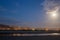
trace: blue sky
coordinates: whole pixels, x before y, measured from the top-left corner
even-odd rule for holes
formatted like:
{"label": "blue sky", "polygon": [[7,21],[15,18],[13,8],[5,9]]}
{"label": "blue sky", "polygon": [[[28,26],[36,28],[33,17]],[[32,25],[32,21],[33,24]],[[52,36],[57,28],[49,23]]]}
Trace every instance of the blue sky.
{"label": "blue sky", "polygon": [[45,23],[45,13],[41,10],[43,10],[43,6],[41,4],[45,1],[43,0],[0,0],[0,23],[3,24],[13,25],[26,26],[39,26],[44,23]]}

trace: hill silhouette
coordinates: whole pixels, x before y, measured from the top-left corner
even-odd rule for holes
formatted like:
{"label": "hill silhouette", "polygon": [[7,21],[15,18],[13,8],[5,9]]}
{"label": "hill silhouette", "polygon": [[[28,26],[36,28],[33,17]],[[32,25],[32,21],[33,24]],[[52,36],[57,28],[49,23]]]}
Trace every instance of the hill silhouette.
{"label": "hill silhouette", "polygon": [[4,28],[2,27],[6,28],[9,28],[9,25],[0,24],[0,27]]}

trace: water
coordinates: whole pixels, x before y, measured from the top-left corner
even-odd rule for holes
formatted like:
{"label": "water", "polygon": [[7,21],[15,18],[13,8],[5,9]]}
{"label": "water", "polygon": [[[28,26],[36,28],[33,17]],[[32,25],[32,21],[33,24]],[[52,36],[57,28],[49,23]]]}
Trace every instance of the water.
{"label": "water", "polygon": [[0,31],[0,40],[60,40],[60,32],[58,32],[58,33],[54,31],[55,32],[49,31],[51,32],[39,31]]}
{"label": "water", "polygon": [[14,36],[16,37],[12,36],[2,36],[1,35],[0,40],[60,40],[60,36]]}

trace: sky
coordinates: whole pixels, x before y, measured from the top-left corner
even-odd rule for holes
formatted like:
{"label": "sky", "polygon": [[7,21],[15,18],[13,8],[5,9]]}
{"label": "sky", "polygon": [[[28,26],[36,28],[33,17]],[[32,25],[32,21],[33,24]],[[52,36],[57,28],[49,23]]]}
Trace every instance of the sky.
{"label": "sky", "polygon": [[[29,26],[29,27],[44,27],[46,25],[47,22],[51,22],[51,20],[49,21],[47,19],[48,16],[45,14],[51,12],[51,10],[55,11],[54,9],[55,9],[55,7],[59,8],[60,5],[59,5],[60,3],[57,3],[60,2],[60,1],[50,1],[50,0],[49,1],[48,0],[0,0],[0,24],[7,24],[7,25],[17,25],[17,26]],[[52,3],[50,4],[50,3]],[[52,4],[52,5],[51,4]],[[53,6],[54,5],[54,6]],[[48,11],[49,10],[49,11]]]}

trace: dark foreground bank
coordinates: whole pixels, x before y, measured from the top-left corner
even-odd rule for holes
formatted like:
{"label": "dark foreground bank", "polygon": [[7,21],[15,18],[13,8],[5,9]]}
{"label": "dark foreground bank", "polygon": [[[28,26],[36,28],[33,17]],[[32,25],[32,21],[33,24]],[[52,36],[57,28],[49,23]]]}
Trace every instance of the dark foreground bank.
{"label": "dark foreground bank", "polygon": [[60,40],[60,36],[17,36],[19,37],[15,36],[16,37],[12,36],[0,36],[0,40]]}

